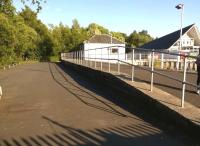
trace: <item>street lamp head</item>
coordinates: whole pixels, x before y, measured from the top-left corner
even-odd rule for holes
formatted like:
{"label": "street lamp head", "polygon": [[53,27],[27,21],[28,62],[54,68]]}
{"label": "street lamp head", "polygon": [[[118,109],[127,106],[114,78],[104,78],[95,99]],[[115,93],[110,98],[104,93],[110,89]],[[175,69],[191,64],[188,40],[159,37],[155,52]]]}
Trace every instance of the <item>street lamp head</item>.
{"label": "street lamp head", "polygon": [[183,3],[182,4],[178,4],[178,5],[174,7],[178,9],[183,9],[184,5]]}

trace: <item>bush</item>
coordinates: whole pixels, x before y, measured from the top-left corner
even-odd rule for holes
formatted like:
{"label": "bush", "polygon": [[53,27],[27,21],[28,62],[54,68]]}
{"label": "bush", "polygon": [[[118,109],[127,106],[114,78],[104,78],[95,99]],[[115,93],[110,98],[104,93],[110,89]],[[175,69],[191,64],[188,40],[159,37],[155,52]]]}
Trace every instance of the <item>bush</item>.
{"label": "bush", "polygon": [[59,62],[60,60],[60,56],[50,56],[49,59],[49,61],[54,62]]}

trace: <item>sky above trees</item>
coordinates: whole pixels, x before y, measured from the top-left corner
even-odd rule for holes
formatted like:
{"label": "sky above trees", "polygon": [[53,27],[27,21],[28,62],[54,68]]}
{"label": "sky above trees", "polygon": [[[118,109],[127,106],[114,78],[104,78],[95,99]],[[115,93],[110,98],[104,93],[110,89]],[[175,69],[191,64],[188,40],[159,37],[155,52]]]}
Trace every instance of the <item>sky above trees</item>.
{"label": "sky above trees", "polygon": [[[70,26],[72,25],[72,20],[76,18],[79,20],[80,25],[85,27],[94,22],[103,26],[113,31],[119,31],[128,34],[132,33],[134,30],[141,31],[144,29],[148,31],[153,37],[159,37],[176,30],[180,29],[180,12],[174,7],[180,3],[185,3],[183,26],[187,26],[195,22],[199,28],[200,26],[200,7],[199,9],[200,1],[198,0],[164,0],[166,1],[158,0],[151,1],[143,0],[81,0],[47,0],[47,3],[41,5],[44,7],[38,16],[45,24],[58,24],[61,22]],[[21,9],[22,5],[19,0],[14,0],[14,4],[18,11]]]}

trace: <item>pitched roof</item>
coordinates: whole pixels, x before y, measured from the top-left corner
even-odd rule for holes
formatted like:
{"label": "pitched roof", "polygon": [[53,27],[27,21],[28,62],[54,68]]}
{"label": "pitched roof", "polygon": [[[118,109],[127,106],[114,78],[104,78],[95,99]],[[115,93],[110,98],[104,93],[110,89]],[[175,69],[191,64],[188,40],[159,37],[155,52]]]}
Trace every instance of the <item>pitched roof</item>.
{"label": "pitched roof", "polygon": [[110,44],[112,40],[112,44],[125,44],[125,42],[123,42],[113,37],[111,39],[111,36],[106,34],[101,34],[103,35],[95,35],[88,40],[84,42],[87,43],[99,43]]}
{"label": "pitched roof", "polygon": [[[176,30],[178,31],[173,32],[162,37],[154,40],[148,43],[141,46],[140,47],[140,48],[151,49],[167,49],[171,47],[175,42],[177,42],[180,37],[180,30]],[[195,24],[191,24],[193,25],[190,25],[182,29],[182,35],[183,35],[192,28]]]}

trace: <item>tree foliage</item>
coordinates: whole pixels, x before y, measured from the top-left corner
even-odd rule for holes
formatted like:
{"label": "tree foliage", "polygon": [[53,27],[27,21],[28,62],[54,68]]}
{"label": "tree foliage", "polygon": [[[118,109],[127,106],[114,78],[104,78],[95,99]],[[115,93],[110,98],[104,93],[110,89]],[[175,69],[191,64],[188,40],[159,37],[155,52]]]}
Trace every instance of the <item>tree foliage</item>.
{"label": "tree foliage", "polygon": [[37,14],[42,8],[41,4],[44,3],[46,3],[46,0],[21,0],[21,2],[25,5],[28,3],[26,2],[32,3],[32,4],[37,6],[36,11],[37,9]]}
{"label": "tree foliage", "polygon": [[14,32],[15,30],[11,22],[4,14],[0,13],[0,62],[3,64],[7,63],[5,62],[10,62],[12,61],[13,53],[14,48],[16,40],[15,37],[15,32]]}
{"label": "tree foliage", "polygon": [[[64,52],[80,48],[80,46],[83,42],[96,34],[110,34],[117,39],[122,41],[126,41],[128,45],[133,47],[137,47],[153,39],[145,30],[138,32],[135,31],[128,36],[124,33],[111,31],[104,27],[95,23],[88,24],[88,27],[81,27],[77,19],[72,20],[72,26],[65,25],[61,23],[56,26],[52,25],[48,27],[38,19],[38,13],[34,11],[27,6],[24,7],[21,12],[17,13],[13,5],[12,0],[0,0],[0,66],[9,63],[15,62],[15,61],[31,59],[46,60],[53,56],[58,56],[60,52]],[[25,4],[29,2],[37,5],[39,11],[41,8],[41,4],[45,0],[20,0]]]}
{"label": "tree foliage", "polygon": [[146,30],[143,30],[139,32],[135,31],[132,32],[134,33],[132,33],[127,37],[126,42],[127,42],[129,46],[134,47],[138,47],[148,42],[153,40],[153,39],[148,33]]}
{"label": "tree foliage", "polygon": [[12,1],[10,0],[0,0],[0,13],[2,13],[8,16],[14,16],[15,12],[15,9],[13,5],[12,6]]}

